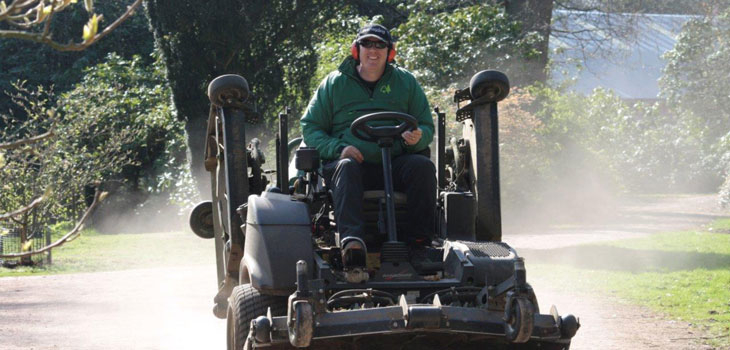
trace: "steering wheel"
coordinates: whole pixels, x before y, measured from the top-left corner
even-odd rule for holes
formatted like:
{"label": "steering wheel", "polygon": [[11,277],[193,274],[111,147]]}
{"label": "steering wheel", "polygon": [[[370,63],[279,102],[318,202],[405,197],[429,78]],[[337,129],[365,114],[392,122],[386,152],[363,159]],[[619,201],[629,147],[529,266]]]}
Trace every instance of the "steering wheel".
{"label": "steering wheel", "polygon": [[[380,139],[387,138],[395,139],[406,131],[415,130],[418,126],[416,118],[409,114],[398,112],[377,112],[361,116],[352,123],[350,129],[354,136],[362,140],[372,142],[376,142]],[[371,126],[366,123],[376,121],[399,121],[400,125]]]}

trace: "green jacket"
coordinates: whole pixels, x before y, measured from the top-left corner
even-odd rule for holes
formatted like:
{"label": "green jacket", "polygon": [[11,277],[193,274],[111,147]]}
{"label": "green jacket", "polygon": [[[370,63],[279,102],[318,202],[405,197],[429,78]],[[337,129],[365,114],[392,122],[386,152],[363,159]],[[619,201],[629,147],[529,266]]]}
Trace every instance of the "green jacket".
{"label": "green jacket", "polygon": [[360,116],[379,111],[393,111],[407,113],[416,117],[423,134],[420,140],[416,145],[407,146],[403,141],[394,143],[392,150],[393,157],[406,153],[416,153],[425,150],[433,140],[434,124],[428,102],[422,89],[410,72],[387,64],[385,71],[372,93],[358,78],[356,70],[356,62],[352,57],[348,57],[337,70],[329,74],[322,82],[311,100],[305,113],[301,119],[302,132],[305,144],[318,150],[321,159],[326,160],[338,159],[343,148],[348,145],[355,146],[363,155],[365,163],[382,163],[381,152],[377,144],[360,140],[350,133],[350,124]]}

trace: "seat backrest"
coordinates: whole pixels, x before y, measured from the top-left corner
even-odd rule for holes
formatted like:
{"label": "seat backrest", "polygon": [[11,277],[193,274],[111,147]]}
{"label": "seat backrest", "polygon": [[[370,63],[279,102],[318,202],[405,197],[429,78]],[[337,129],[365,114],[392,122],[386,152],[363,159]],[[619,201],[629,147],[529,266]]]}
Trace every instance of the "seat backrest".
{"label": "seat backrest", "polygon": [[[380,200],[385,201],[385,190],[371,190],[369,191],[364,191],[363,196],[364,201],[373,201],[379,202]],[[394,203],[396,206],[405,205],[407,204],[407,197],[405,193],[399,192],[394,192]]]}
{"label": "seat backrest", "polygon": [[[363,216],[366,226],[366,231],[374,233],[376,232],[385,233],[385,219],[386,215],[385,202],[385,191],[381,190],[363,191]],[[399,228],[406,223],[407,197],[405,193],[399,192],[394,192],[394,202],[396,218],[396,223]],[[381,238],[387,237],[384,234]]]}

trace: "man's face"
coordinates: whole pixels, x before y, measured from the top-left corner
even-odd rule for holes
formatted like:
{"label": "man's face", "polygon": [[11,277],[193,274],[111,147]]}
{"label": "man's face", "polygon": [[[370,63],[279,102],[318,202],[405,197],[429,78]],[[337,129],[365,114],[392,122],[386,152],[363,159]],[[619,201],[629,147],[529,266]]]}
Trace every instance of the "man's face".
{"label": "man's face", "polygon": [[359,56],[362,68],[371,69],[383,69],[385,66],[387,58],[387,44],[374,38],[368,38],[360,40],[360,49]]}

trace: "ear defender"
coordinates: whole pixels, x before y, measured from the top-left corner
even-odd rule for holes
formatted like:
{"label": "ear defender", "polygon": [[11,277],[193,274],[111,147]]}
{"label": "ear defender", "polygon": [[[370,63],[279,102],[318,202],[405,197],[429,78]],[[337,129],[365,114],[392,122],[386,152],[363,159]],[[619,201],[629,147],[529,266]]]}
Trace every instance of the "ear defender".
{"label": "ear defender", "polygon": [[[396,46],[394,42],[389,48],[388,51],[387,62],[389,63],[393,62],[396,55]],[[359,61],[359,44],[355,41],[354,41],[351,47],[351,54],[353,58],[357,61]]]}
{"label": "ear defender", "polygon": [[357,61],[359,61],[359,46],[357,43],[357,41],[353,41],[353,43],[351,47],[351,54],[353,58]]}
{"label": "ear defender", "polygon": [[390,63],[394,61],[394,57],[396,56],[396,45],[394,42],[389,49],[387,60],[388,63]]}

